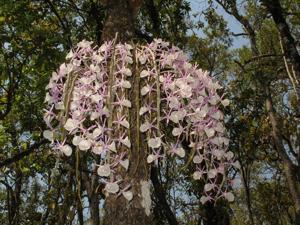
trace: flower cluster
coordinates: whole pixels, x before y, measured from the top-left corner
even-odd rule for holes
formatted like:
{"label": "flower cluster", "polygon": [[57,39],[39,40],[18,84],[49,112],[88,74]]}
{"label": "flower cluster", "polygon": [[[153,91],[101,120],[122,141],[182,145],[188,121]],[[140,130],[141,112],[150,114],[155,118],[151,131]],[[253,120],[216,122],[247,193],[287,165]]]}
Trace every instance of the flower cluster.
{"label": "flower cluster", "polygon": [[[139,112],[141,124],[138,124],[140,130],[147,138],[148,151],[147,163],[154,163],[168,155],[176,155],[183,158],[188,154],[194,164],[195,171],[192,176],[196,180],[204,180],[205,184],[201,202],[203,203],[223,197],[232,202],[234,196],[228,190],[227,169],[233,165],[233,153],[227,150],[229,141],[226,137],[222,113],[219,107],[226,107],[230,102],[217,94],[221,86],[210,78],[207,72],[201,70],[189,63],[182,51],[166,42],[157,39],[148,45],[132,47],[128,44],[118,44],[113,41],[104,43],[100,48],[94,47],[91,42],[85,41],[80,42],[67,56],[68,63],[61,65],[58,71],[53,73],[49,83],[46,88],[49,89],[45,100],[48,106],[45,110],[44,119],[49,129],[44,132],[44,137],[51,141],[54,148],[66,155],[71,156],[73,150],[88,151],[100,156],[101,162],[97,166],[97,172],[106,184],[105,189],[108,193],[121,194],[130,201],[133,196],[128,184],[121,185],[122,179],[118,173],[120,167],[127,171],[130,161],[128,153],[131,147],[131,142],[128,135],[131,125],[129,119],[131,104],[128,92],[132,87],[130,76],[140,76],[140,105]],[[190,146],[182,146],[183,140]],[[137,68],[132,72],[134,62]]]}

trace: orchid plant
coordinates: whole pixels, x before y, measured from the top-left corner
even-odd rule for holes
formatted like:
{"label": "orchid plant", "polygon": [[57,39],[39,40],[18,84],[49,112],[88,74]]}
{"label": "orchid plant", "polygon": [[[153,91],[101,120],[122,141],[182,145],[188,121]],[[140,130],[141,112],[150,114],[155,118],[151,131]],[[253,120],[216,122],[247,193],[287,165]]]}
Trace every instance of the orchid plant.
{"label": "orchid plant", "polygon": [[[220,109],[229,105],[229,100],[218,94],[218,90],[222,88],[218,83],[213,81],[209,74],[188,62],[188,57],[179,49],[160,39],[155,39],[152,43],[140,46],[118,43],[114,40],[103,44],[99,48],[91,42],[84,40],[68,53],[66,57],[67,62],[61,65],[57,72],[53,72],[51,79],[46,88],[48,90],[45,101],[47,105],[44,116],[48,129],[44,131],[44,137],[51,141],[52,148],[69,157],[74,151],[89,151],[101,157],[101,162],[97,165],[97,173],[105,184],[105,192],[113,194],[122,194],[129,202],[133,197],[129,184],[123,183],[117,168],[123,168],[126,172],[130,165],[130,157],[131,141],[129,137],[129,130],[131,126],[129,119],[131,103],[128,93],[132,86],[130,76],[139,76],[140,87],[139,130],[147,137],[148,153],[147,162],[150,164],[174,155],[183,158],[188,154],[189,163],[194,163],[195,172],[191,175],[193,179],[205,181],[201,202],[213,201],[222,198],[233,201],[233,194],[229,191],[230,181],[227,176],[228,169],[235,165],[233,152],[227,150],[229,142],[223,123],[223,114]],[[184,146],[182,141],[187,141],[190,146]],[[133,69],[133,63],[137,69]]]}

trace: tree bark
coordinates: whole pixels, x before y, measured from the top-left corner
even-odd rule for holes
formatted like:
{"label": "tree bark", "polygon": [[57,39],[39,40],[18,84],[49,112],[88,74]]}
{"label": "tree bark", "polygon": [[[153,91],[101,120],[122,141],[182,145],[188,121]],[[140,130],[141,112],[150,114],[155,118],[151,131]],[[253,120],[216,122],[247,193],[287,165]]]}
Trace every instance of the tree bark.
{"label": "tree bark", "polygon": [[116,33],[118,33],[118,40],[122,42],[130,41],[134,36],[135,32],[135,28],[134,23],[143,0],[102,0],[102,3],[106,8],[107,15],[103,26],[102,37],[101,36],[102,41],[112,40],[115,36]]}
{"label": "tree bark", "polygon": [[[129,98],[132,102],[132,106],[129,113],[129,122],[131,125],[129,135],[131,142],[131,147],[129,160],[130,162],[129,168],[127,172],[122,174],[125,182],[131,184],[131,190],[133,194],[133,199],[129,202],[124,198],[113,195],[109,195],[106,199],[105,204],[105,208],[104,225],[130,225],[151,224],[151,206],[150,187],[149,168],[146,161],[147,153],[147,146],[144,140],[146,139],[145,135],[139,133],[139,118],[140,92],[139,76],[133,76],[139,73],[134,61],[133,65],[131,82],[132,86]],[[135,58],[134,54],[133,58]]]}
{"label": "tree bark", "polygon": [[[132,87],[128,97],[132,104],[129,114],[129,122],[131,125],[129,133],[131,143],[130,158],[129,156],[130,165],[127,172],[123,174],[124,181],[131,184],[131,190],[133,194],[133,199],[129,202],[124,198],[113,195],[109,195],[106,199],[105,204],[105,208],[104,225],[130,225],[151,224],[151,207],[149,169],[146,161],[147,147],[143,141],[141,140],[146,138],[140,134],[138,125],[139,117],[140,91],[139,76],[136,76],[139,72],[134,62],[133,64],[131,81]],[[115,36],[118,32],[118,41],[123,42],[133,41],[135,28],[134,23],[143,0],[111,0],[109,1],[102,1],[107,10],[107,16],[103,28],[102,37],[102,41],[112,40]]]}

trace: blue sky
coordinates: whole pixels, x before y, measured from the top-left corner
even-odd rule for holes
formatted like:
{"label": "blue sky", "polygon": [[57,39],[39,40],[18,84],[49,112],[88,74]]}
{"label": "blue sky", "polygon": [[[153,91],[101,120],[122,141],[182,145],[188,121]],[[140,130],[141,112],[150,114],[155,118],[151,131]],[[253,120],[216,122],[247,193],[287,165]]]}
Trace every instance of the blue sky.
{"label": "blue sky", "polygon": [[[224,17],[228,24],[228,26],[232,32],[236,33],[240,33],[243,32],[242,28],[238,21],[232,16],[226,13],[221,6],[218,5],[217,8],[217,12]],[[206,9],[209,5],[207,0],[189,0],[192,11],[192,14],[198,13]],[[238,48],[244,45],[248,45],[248,43],[247,39],[246,39],[241,36],[237,37],[233,37],[233,48]],[[202,31],[198,31],[199,36],[204,35],[200,32]]]}

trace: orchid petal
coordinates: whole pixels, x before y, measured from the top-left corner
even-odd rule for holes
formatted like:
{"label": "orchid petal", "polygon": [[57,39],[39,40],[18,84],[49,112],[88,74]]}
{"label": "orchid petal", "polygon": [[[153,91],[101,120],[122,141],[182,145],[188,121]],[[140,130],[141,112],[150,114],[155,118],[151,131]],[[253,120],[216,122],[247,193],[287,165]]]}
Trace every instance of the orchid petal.
{"label": "orchid petal", "polygon": [[67,156],[70,156],[72,153],[72,149],[69,145],[65,145],[61,147],[61,151]]}
{"label": "orchid petal", "polygon": [[125,119],[123,119],[120,123],[121,125],[128,129],[129,129],[130,125],[128,121]]}
{"label": "orchid petal", "polygon": [[202,177],[202,173],[198,171],[195,171],[193,174],[193,179],[196,180],[200,180]]}
{"label": "orchid petal", "polygon": [[204,185],[204,190],[207,192],[211,191],[214,187],[214,185],[209,183],[208,183]]}
{"label": "orchid petal", "polygon": [[159,137],[155,137],[157,138],[150,138],[148,141],[148,146],[151,148],[159,148],[161,145],[161,138]]}
{"label": "orchid petal", "polygon": [[97,170],[97,174],[100,176],[104,177],[108,177],[110,174],[111,173],[110,166],[106,164],[107,165],[100,165]]}
{"label": "orchid petal", "polygon": [[140,108],[139,113],[140,116],[146,113],[147,111],[148,113],[148,108],[143,106],[143,107]]}
{"label": "orchid petal", "polygon": [[115,194],[116,193],[119,191],[119,185],[117,183],[113,182],[110,182],[105,185],[105,190],[109,193]]}
{"label": "orchid petal", "polygon": [[174,150],[175,154],[176,154],[180,157],[183,158],[185,155],[185,150],[181,147],[176,149],[175,148],[175,152]]}
{"label": "orchid petal", "polygon": [[231,102],[227,99],[225,99],[221,101],[222,105],[225,107],[227,107],[230,103]]}
{"label": "orchid petal", "polygon": [[229,202],[233,202],[234,200],[234,195],[230,192],[226,192],[224,193],[223,194],[224,198],[228,200]]}
{"label": "orchid petal", "polygon": [[145,70],[143,70],[140,74],[141,79],[142,78],[146,77],[150,75],[149,71]]}
{"label": "orchid petal", "polygon": [[125,191],[127,192],[122,192],[122,194],[125,198],[127,201],[131,201],[133,198],[133,193],[130,191]]}
{"label": "orchid petal", "polygon": [[148,165],[149,164],[156,160],[156,159],[155,155],[151,154],[149,156],[148,154],[147,161]]}
{"label": "orchid petal", "polygon": [[78,145],[80,150],[86,151],[86,150],[90,149],[91,145],[91,142],[88,140],[82,139],[79,144],[80,145]]}
{"label": "orchid petal", "polygon": [[203,156],[199,156],[197,155],[193,157],[193,162],[196,164],[198,164],[202,162],[203,160]]}
{"label": "orchid petal", "polygon": [[108,149],[113,152],[117,152],[116,149],[116,145],[114,141],[108,146]]}
{"label": "orchid petal", "polygon": [[43,137],[50,141],[54,141],[53,140],[54,135],[52,131],[48,130],[44,130],[46,131],[43,131]]}
{"label": "orchid petal", "polygon": [[131,148],[131,143],[128,137],[127,135],[127,137],[121,140],[121,143],[125,145],[126,147]]}
{"label": "orchid petal", "polygon": [[72,144],[75,146],[78,146],[82,139],[80,136],[74,136],[72,140]]}
{"label": "orchid petal", "polygon": [[127,158],[126,160],[122,160],[120,161],[120,165],[126,169],[124,170],[128,170],[129,165],[129,161]]}
{"label": "orchid petal", "polygon": [[150,88],[147,84],[147,86],[144,86],[141,90],[141,95],[143,96],[147,94],[148,92],[149,94]]}

